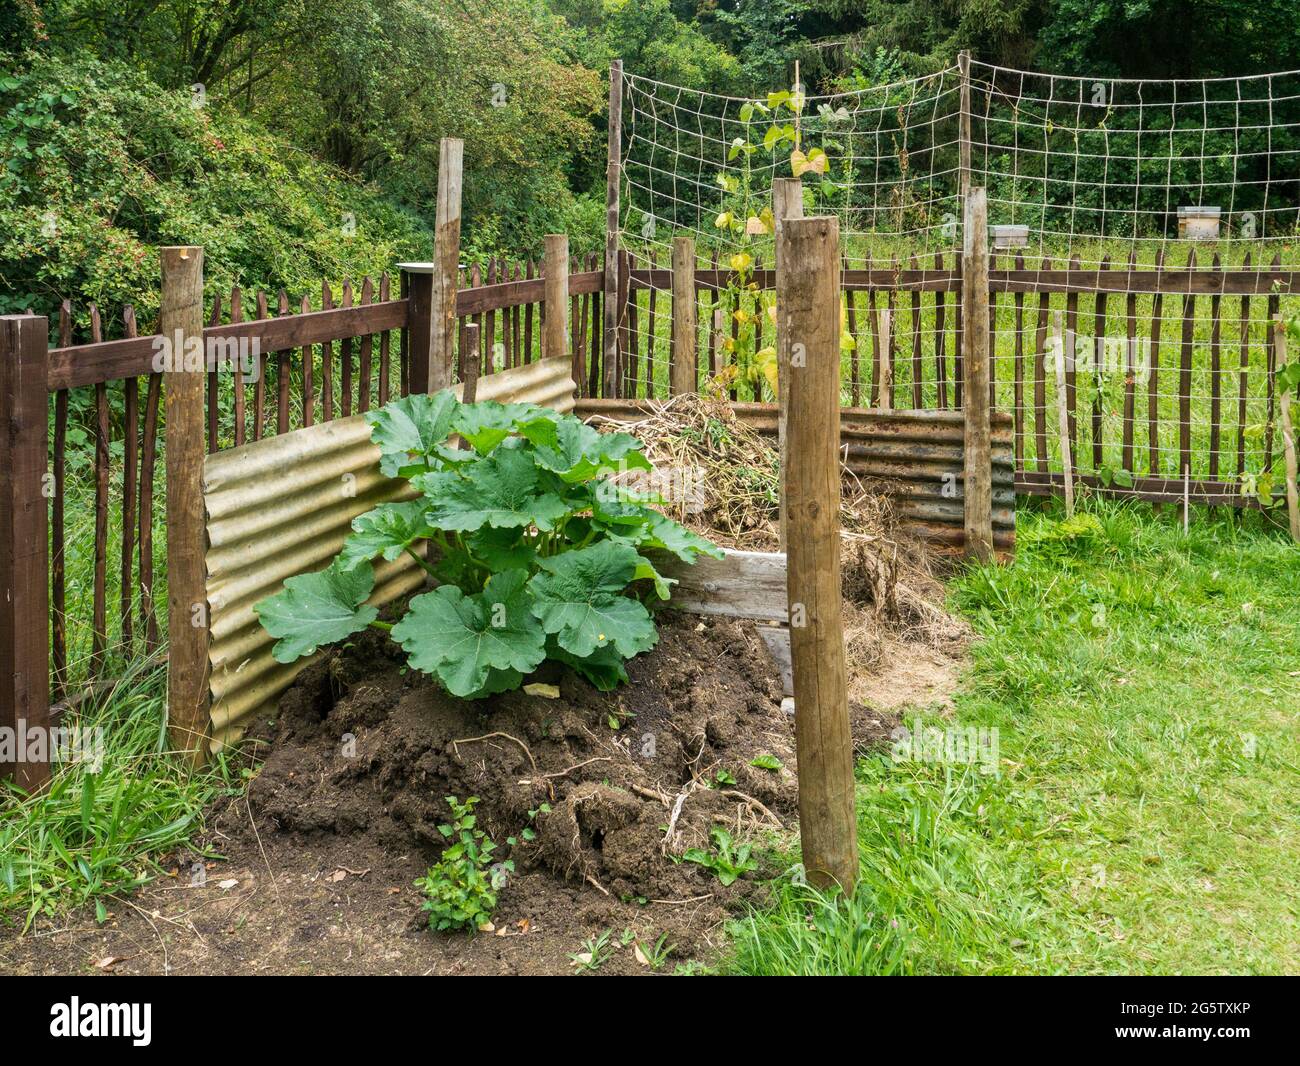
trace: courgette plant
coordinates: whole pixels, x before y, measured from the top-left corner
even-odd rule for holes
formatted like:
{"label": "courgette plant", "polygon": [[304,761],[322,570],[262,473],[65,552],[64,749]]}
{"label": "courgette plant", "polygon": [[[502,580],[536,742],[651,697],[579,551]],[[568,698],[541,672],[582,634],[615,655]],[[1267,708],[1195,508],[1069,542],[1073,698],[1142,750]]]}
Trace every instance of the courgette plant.
{"label": "courgette plant", "polygon": [[[624,661],[655,646],[659,634],[642,598],[669,599],[672,581],[659,574],[644,551],[659,548],[691,563],[701,554],[722,555],[718,548],[653,508],[663,499],[618,485],[609,475],[622,470],[652,470],[639,441],[625,433],[602,434],[574,417],[530,404],[460,403],[451,392],[410,395],[366,414],[385,476],[406,479],[418,497],[381,505],[357,517],[338,557],[324,570],[287,579],[282,591],[254,605],[262,626],[276,639],[273,657],[286,664],[368,628],[382,629],[403,648],[412,667],[433,676],[455,697],[476,698],[512,689],[547,659],[567,664],[601,690],[627,680]],[[410,599],[405,616],[395,624],[382,622],[368,600],[374,589],[374,560],[397,560],[406,553],[434,577],[438,586]]]}

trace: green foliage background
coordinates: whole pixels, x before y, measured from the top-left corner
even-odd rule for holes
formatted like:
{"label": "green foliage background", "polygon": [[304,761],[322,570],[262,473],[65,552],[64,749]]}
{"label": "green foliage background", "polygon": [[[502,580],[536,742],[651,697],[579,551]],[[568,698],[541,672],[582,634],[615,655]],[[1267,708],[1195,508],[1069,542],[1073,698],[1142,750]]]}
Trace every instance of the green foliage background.
{"label": "green foliage background", "polygon": [[1281,0],[1010,0],[952,0],[942,4],[895,0],[388,0],[228,0],[11,0],[0,9],[0,309],[50,312],[62,296],[111,308],[133,301],[145,323],[155,307],[158,245],[175,242],[203,243],[213,290],[232,283],[317,293],[320,281],[377,272],[402,257],[429,254],[439,137],[466,138],[465,257],[538,255],[545,232],[567,231],[575,254],[599,250],[603,221],[605,69],[614,56],[642,76],[723,93],[748,96],[789,84],[796,59],[813,91],[861,87],[942,68],[964,47],[986,61],[1062,73],[1155,77],[1236,75],[1300,67],[1300,9]]}

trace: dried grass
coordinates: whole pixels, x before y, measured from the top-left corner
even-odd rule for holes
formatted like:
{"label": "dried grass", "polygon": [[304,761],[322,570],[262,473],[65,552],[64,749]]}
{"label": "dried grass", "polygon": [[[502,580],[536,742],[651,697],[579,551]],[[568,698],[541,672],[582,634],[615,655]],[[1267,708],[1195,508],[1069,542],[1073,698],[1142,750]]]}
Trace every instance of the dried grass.
{"label": "dried grass", "polygon": [[[686,393],[666,401],[647,401],[647,414],[631,422],[596,415],[589,419],[597,428],[630,432],[643,442],[647,455],[667,482],[655,485],[668,501],[665,512],[715,542],[731,548],[760,551],[779,551],[779,456],[771,441],[739,420],[725,398]],[[846,639],[858,664],[879,663],[884,630],[935,646],[961,645],[969,634],[966,625],[946,611],[944,586],[937,576],[933,558],[924,545],[900,529],[887,494],[864,483],[845,467],[841,505],[842,561]]]}

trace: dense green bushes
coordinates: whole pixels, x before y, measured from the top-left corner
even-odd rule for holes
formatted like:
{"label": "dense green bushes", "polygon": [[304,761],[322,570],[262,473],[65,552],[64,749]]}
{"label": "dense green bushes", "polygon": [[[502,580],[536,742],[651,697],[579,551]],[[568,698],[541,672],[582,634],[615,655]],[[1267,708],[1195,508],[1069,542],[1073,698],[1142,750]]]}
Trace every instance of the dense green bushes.
{"label": "dense green bushes", "polygon": [[158,245],[185,243],[203,244],[210,293],[237,283],[301,293],[318,290],[321,279],[377,273],[404,257],[429,254],[432,239],[422,220],[392,205],[376,189],[363,185],[235,115],[196,103],[189,92],[167,91],[128,65],[82,57],[6,59],[0,80],[0,232],[0,311],[30,308],[49,315],[64,295],[112,308],[133,301],[143,324],[151,321],[158,303]]}

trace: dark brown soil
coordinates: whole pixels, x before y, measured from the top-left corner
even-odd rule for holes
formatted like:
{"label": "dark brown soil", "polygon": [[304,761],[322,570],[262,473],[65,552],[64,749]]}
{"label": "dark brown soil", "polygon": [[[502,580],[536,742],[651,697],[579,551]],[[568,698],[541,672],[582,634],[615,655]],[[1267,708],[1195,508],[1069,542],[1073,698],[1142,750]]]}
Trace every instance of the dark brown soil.
{"label": "dark brown soil", "polygon": [[[571,974],[587,940],[611,930],[601,973],[649,973],[632,941],[647,949],[664,935],[673,952],[657,972],[671,972],[685,961],[716,961],[724,919],[764,893],[764,880],[782,872],[767,864],[727,888],[698,864],[674,861],[686,848],[707,846],[711,825],[764,845],[774,832],[797,828],[793,721],[783,712],[777,672],[750,624],[663,613],[659,647],[629,664],[632,684],[601,694],[564,669],[534,679],[559,686],[559,698],[515,692],[472,703],[448,699],[423,675],[405,670],[398,652],[376,633],[313,664],[281,701],[278,720],[263,727],[263,761],[244,796],[224,798],[208,812],[210,860],[196,869],[193,853],[174,856],[175,875],[118,904],[105,926],[81,916],[66,928],[46,927],[20,939],[0,938],[0,972],[341,973]],[[479,796],[478,821],[517,867],[501,891],[492,929],[471,935],[429,932],[413,882],[440,856],[448,796]],[[853,736],[861,748],[882,742],[897,720],[856,707]],[[759,754],[775,755],[783,768],[769,771],[750,765]]]}

